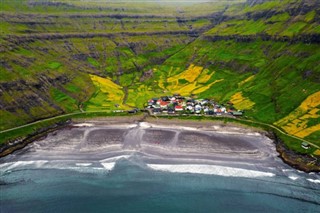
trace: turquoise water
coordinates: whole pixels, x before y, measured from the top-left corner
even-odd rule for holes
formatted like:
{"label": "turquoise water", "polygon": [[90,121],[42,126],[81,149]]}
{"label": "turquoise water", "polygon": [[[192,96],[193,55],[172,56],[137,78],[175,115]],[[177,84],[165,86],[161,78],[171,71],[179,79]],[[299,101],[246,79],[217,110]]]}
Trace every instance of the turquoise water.
{"label": "turquoise water", "polygon": [[60,165],[59,169],[46,167],[36,164],[22,165],[10,168],[10,166],[2,167],[1,180],[1,213],[10,212],[320,212],[320,187],[319,183],[310,182],[305,179],[309,175],[297,173],[297,179],[293,180],[285,176],[278,175],[271,177],[248,178],[244,177],[233,177],[186,173],[175,173],[152,170],[145,165],[129,159],[119,159],[111,171],[105,169],[92,166],[72,167],[64,168]]}

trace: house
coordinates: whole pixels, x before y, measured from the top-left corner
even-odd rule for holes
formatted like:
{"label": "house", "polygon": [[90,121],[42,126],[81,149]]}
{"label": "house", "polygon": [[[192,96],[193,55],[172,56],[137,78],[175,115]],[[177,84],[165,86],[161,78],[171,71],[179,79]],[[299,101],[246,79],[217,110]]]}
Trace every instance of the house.
{"label": "house", "polygon": [[183,107],[179,105],[175,106],[175,111],[183,111]]}
{"label": "house", "polygon": [[197,104],[195,107],[195,111],[198,115],[199,114],[201,113],[201,109],[202,109],[201,105]]}
{"label": "house", "polygon": [[207,114],[208,114],[209,110],[209,108],[208,107],[204,107],[204,113]]}
{"label": "house", "polygon": [[186,109],[191,111],[195,110],[194,109],[192,105],[187,105]]}
{"label": "house", "polygon": [[161,108],[159,104],[156,104],[151,106],[156,109],[160,109]]}
{"label": "house", "polygon": [[214,111],[213,110],[209,110],[208,113],[208,115],[214,115]]}
{"label": "house", "polygon": [[161,110],[160,109],[156,109],[156,108],[152,110],[152,113],[155,114],[160,114],[161,112]]}
{"label": "house", "polygon": [[130,110],[126,111],[130,114],[133,114],[138,112],[139,111],[136,107],[135,109]]}
{"label": "house", "polygon": [[[228,105],[220,104],[212,99],[195,99],[198,97],[193,96],[192,98],[188,97],[180,96],[180,94],[176,94],[168,96],[162,96],[159,98],[153,98],[148,101],[144,106],[148,109],[152,109],[156,114],[159,113],[172,114],[186,110],[189,111],[186,113],[192,114],[197,113],[195,114],[217,115],[221,115],[227,113],[234,116],[242,116],[245,112],[238,110],[238,111],[233,107],[231,103],[228,103]],[[301,145],[306,149],[308,149],[308,144],[304,144],[306,145]]]}
{"label": "house", "polygon": [[194,106],[194,103],[195,101],[191,99],[189,100],[187,100],[186,103],[187,105],[191,105]]}
{"label": "house", "polygon": [[165,109],[163,108],[167,108],[169,103],[165,101],[160,101],[159,106],[160,104],[160,108]]}
{"label": "house", "polygon": [[310,148],[310,144],[306,142],[302,142],[301,147],[305,149],[309,149]]}
{"label": "house", "polygon": [[203,101],[202,99],[200,103],[202,104],[200,105],[205,105],[209,103],[209,100],[205,99]]}
{"label": "house", "polygon": [[150,106],[154,105],[156,102],[157,101],[155,101],[151,99],[152,100],[149,100],[147,105]]}
{"label": "house", "polygon": [[175,113],[174,109],[170,108],[168,108],[168,114],[175,114]]}

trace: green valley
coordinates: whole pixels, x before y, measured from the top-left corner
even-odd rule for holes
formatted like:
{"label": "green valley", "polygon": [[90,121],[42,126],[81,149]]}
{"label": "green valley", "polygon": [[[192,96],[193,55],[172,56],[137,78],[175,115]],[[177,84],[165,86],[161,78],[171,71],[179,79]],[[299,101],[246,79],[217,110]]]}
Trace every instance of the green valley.
{"label": "green valley", "polygon": [[[160,1],[120,2],[75,1],[69,0],[48,1],[34,0],[1,1],[2,9],[0,16],[0,52],[1,56],[0,81],[0,131],[12,128],[39,120],[69,113],[115,110],[127,110],[138,107],[142,109],[150,98],[177,93],[187,96],[193,95],[199,98],[209,98],[222,103],[232,102],[236,108],[245,111],[246,120],[275,126],[288,134],[320,146],[320,9],[318,0],[301,0],[235,1],[188,3],[177,2],[168,5]],[[320,155],[318,149],[305,150],[301,148],[299,140],[283,137],[286,144],[297,152]]]}

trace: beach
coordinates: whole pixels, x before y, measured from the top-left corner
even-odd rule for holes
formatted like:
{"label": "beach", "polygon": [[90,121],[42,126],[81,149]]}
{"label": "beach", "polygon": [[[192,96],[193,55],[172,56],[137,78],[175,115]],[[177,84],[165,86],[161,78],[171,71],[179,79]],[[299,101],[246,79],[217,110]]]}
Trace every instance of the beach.
{"label": "beach", "polygon": [[[268,137],[266,132],[237,125],[226,125],[222,123],[212,122],[182,121],[178,120],[152,119],[142,122],[137,119],[115,118],[90,120],[85,122],[75,122],[67,127],[49,134],[45,137],[30,144],[26,147],[0,160],[6,164],[17,162],[30,162],[35,161],[46,162],[43,166],[49,166],[51,162],[55,163],[61,161],[73,163],[77,160],[77,165],[97,165],[104,166],[108,163],[115,164],[116,160],[125,157],[136,156],[151,168],[164,171],[172,169],[178,172],[189,172],[201,170],[205,173],[210,173],[214,170],[233,168],[242,172],[246,170],[250,173],[257,171],[268,176],[280,174],[285,170],[292,169],[281,161],[275,148],[273,141]],[[176,170],[170,166],[166,169],[163,165],[180,165],[180,169]],[[204,172],[205,165],[210,171]],[[184,165],[188,165],[186,169],[182,169]]]}
{"label": "beach", "polygon": [[222,126],[216,123],[209,123],[187,122],[180,124],[173,122],[164,121],[150,122],[110,121],[93,120],[85,123],[75,123],[64,129],[48,134],[48,136],[32,143],[22,150],[14,153],[10,158],[22,160],[48,160],[73,159],[94,160],[98,161],[115,156],[138,154],[143,155],[146,162],[163,162],[180,163],[189,162],[198,163],[221,164],[230,163],[245,167],[250,162],[256,166],[261,165],[271,166],[278,161],[276,152],[272,141],[261,132],[257,132],[250,129],[242,128],[234,126]]}
{"label": "beach", "polygon": [[[43,181],[38,170],[66,172],[73,178],[84,178],[82,174],[99,174],[91,178],[93,182],[100,180],[103,175],[103,181],[109,181],[108,177],[116,174],[117,178],[125,176],[129,182],[133,181],[144,183],[143,175],[152,175],[153,179],[147,181],[147,183],[155,181],[155,184],[163,183],[164,179],[155,178],[153,174],[173,174],[167,178],[184,176],[187,180],[191,177],[204,178],[208,176],[220,179],[224,177],[231,181],[227,187],[229,191],[231,186],[238,181],[244,181],[250,185],[247,181],[259,182],[263,185],[269,183],[271,188],[279,184],[287,190],[276,192],[277,196],[290,196],[298,202],[312,203],[312,209],[320,205],[320,176],[316,173],[303,173],[292,168],[286,164],[279,158],[273,141],[268,137],[266,132],[237,125],[227,125],[215,122],[199,122],[150,119],[142,122],[138,120],[114,119],[105,119],[89,120],[74,123],[63,129],[50,133],[45,137],[27,145],[26,147],[0,159],[0,167],[2,171],[1,181],[5,187],[4,191],[13,189],[13,183],[20,186],[21,182],[12,181],[18,178],[14,175],[20,174],[19,178],[25,180],[26,176],[31,175],[30,179],[34,179],[34,174]],[[265,188],[259,185],[256,189],[248,189],[263,193],[271,193],[269,187]],[[246,191],[243,184],[232,186]],[[205,180],[206,184],[210,184],[210,178]],[[11,200],[5,196],[3,202]],[[77,172],[70,175],[70,171]],[[140,172],[144,174],[136,177]],[[307,194],[302,190],[308,190]],[[46,181],[50,181],[50,176]]]}

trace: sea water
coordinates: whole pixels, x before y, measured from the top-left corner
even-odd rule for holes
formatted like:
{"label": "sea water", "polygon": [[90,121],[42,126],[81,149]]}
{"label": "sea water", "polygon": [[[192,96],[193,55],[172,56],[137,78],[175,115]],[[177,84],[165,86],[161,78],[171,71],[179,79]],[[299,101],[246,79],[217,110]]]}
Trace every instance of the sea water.
{"label": "sea water", "polygon": [[112,160],[98,162],[53,161],[19,161],[0,164],[1,174],[0,180],[1,188],[1,213],[10,212],[131,212],[261,212],[320,212],[320,185],[319,174],[307,174],[291,169],[276,173],[248,170],[221,166],[205,165],[150,164],[143,162],[139,156],[120,156]]}

